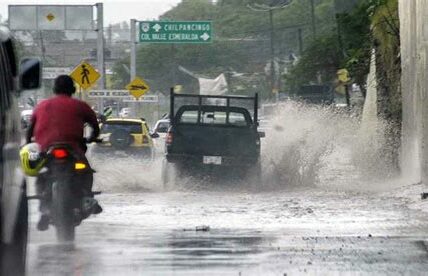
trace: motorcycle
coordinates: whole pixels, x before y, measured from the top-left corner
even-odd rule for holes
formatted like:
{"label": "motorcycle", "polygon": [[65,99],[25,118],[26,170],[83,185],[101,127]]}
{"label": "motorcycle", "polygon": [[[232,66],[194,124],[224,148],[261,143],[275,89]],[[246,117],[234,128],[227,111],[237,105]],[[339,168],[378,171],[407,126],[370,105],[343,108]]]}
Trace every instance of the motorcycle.
{"label": "motorcycle", "polygon": [[92,169],[87,161],[82,159],[78,153],[68,145],[64,144],[55,144],[48,149],[44,156],[45,164],[39,175],[39,179],[42,179],[44,188],[38,199],[42,200],[44,207],[49,215],[50,224],[55,225],[57,240],[61,242],[67,242],[74,241],[75,235],[75,227],[79,225],[85,219],[94,213],[94,209],[98,204],[94,196],[102,192],[92,192],[90,187],[84,187],[84,183],[88,183],[88,177],[90,177],[90,183],[92,183],[92,175],[95,171]]}

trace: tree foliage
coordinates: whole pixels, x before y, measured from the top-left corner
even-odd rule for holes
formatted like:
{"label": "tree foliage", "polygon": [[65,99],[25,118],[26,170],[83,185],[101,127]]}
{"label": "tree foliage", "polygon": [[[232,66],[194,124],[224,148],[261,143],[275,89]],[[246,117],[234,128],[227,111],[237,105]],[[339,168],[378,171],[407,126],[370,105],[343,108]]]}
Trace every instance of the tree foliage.
{"label": "tree foliage", "polygon": [[[214,39],[212,44],[196,45],[161,45],[155,44],[139,45],[137,57],[137,74],[149,79],[153,89],[165,91],[175,83],[186,82],[180,77],[184,76],[178,70],[178,66],[182,66],[200,76],[215,77],[220,73],[235,72],[264,74],[271,57],[270,48],[270,30],[269,13],[265,11],[256,11],[250,7],[255,4],[285,4],[287,0],[269,1],[247,0],[219,0],[214,2],[209,0],[184,0],[161,16],[159,20],[212,20]],[[301,46],[304,50],[298,64],[287,76],[284,88],[291,89],[297,85],[320,80],[330,83],[336,76],[336,71],[341,68],[347,68],[355,82],[364,88],[369,67],[370,55],[375,35],[379,36],[372,27],[378,11],[388,0],[315,0],[315,20],[316,38],[312,37],[311,0],[293,0],[285,8],[273,10],[274,33],[274,56],[281,62],[287,61],[289,54],[298,54]],[[116,79],[125,78],[127,73],[122,66],[115,66],[118,70]],[[270,86],[262,83],[259,89],[265,89]],[[300,29],[302,36],[300,42],[298,33]],[[267,75],[266,82],[270,82]]]}
{"label": "tree foliage", "polygon": [[377,8],[372,11],[372,32],[377,55],[377,63],[379,86],[379,100],[381,104],[380,112],[383,117],[397,121],[401,121],[401,87],[400,83],[401,79],[400,38],[400,28],[398,10],[398,0],[376,0]]}
{"label": "tree foliage", "polygon": [[321,76],[324,81],[333,81],[337,75],[334,69],[346,68],[355,82],[361,86],[364,97],[367,75],[369,70],[371,51],[376,45],[382,61],[379,65],[387,70],[385,76],[391,76],[390,81],[384,78],[386,82],[393,82],[385,85],[392,87],[399,87],[399,58],[399,35],[398,0],[361,0],[355,1],[337,0],[335,1],[323,1],[322,5],[330,6],[336,13],[336,24],[324,34],[320,34],[306,49],[299,63],[287,78],[292,86],[303,84],[311,81],[315,81]]}
{"label": "tree foliage", "polygon": [[[167,91],[172,84],[184,82],[179,78],[183,75],[177,70],[179,65],[195,72],[198,76],[215,77],[220,73],[237,72],[251,74],[264,74],[264,70],[270,59],[270,33],[269,12],[258,12],[251,9],[247,6],[256,0],[219,0],[215,2],[207,0],[185,0],[161,16],[159,20],[212,20],[213,26],[214,39],[212,44],[196,45],[170,45],[146,44],[138,46],[137,61],[137,74],[150,80],[151,87],[155,90]],[[291,53],[297,53],[299,49],[298,29],[302,29],[303,37],[303,45],[308,45],[312,35],[309,29],[310,18],[309,5],[311,0],[294,1],[285,8],[274,11],[274,40],[275,56],[281,60]],[[318,17],[319,25],[328,27],[319,27],[319,32],[324,33],[332,23],[331,15],[332,11],[322,6],[323,2],[332,0],[319,0],[320,13]],[[127,79],[127,73],[122,64],[115,67],[115,83],[120,84],[120,78]],[[117,63],[130,65],[126,58]],[[265,83],[260,83],[260,90],[265,89]]]}

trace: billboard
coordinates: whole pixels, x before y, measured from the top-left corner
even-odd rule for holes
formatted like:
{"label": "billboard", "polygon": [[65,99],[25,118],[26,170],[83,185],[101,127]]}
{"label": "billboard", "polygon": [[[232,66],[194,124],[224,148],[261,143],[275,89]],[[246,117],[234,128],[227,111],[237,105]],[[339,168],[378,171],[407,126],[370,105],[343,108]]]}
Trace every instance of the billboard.
{"label": "billboard", "polygon": [[90,5],[8,5],[9,28],[12,30],[94,30],[94,6]]}

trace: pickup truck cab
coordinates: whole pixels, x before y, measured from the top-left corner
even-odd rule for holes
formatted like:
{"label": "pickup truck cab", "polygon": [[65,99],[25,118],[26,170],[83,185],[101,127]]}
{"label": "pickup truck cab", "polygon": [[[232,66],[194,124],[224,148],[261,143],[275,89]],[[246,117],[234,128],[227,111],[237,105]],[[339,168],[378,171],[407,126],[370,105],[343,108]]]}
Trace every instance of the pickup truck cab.
{"label": "pickup truck cab", "polygon": [[[259,180],[261,172],[260,163],[260,138],[265,135],[257,131],[258,121],[257,116],[258,100],[257,93],[254,97],[234,96],[217,96],[182,94],[171,93],[170,127],[166,139],[166,153],[162,173],[164,185],[178,181],[183,174],[193,176],[217,173],[222,175],[227,172],[240,178],[244,175],[254,177]],[[252,114],[247,107],[249,103],[252,108]],[[184,104],[177,104],[178,100],[183,100]]]}

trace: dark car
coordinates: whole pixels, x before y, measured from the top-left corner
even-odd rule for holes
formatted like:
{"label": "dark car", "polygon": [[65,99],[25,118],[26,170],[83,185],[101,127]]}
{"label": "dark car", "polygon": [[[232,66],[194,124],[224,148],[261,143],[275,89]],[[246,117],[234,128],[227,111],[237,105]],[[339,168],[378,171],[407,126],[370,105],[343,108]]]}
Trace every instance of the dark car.
{"label": "dark car", "polygon": [[[179,94],[171,93],[171,102],[170,119],[171,125],[166,138],[166,157],[163,167],[163,181],[165,185],[170,182],[175,181],[183,174],[202,175],[209,173],[224,175],[229,174],[237,176],[248,176],[255,180],[260,181],[261,168],[260,159],[260,139],[264,134],[257,131],[258,121],[257,115],[258,101],[257,93],[255,97],[233,96],[218,96]],[[178,100],[188,100],[179,105]],[[175,105],[179,106],[175,112]]]}
{"label": "dark car", "polygon": [[[40,63],[38,59],[25,59],[21,62],[19,74],[18,71],[13,42],[7,29],[0,26],[0,111],[1,115],[0,126],[0,238],[0,275],[21,275],[25,274],[26,249],[27,241],[28,211],[27,203],[25,179],[20,167],[19,153],[19,149],[21,141],[21,121],[16,99],[19,95],[19,89],[34,89],[39,87],[40,83]],[[16,86],[18,77],[20,77],[20,87]]]}
{"label": "dark car", "polygon": [[311,104],[322,104],[329,105],[334,102],[334,91],[332,86],[328,85],[301,85],[297,91],[297,93],[291,96],[291,99],[305,102]]}

